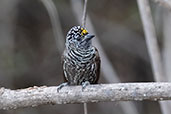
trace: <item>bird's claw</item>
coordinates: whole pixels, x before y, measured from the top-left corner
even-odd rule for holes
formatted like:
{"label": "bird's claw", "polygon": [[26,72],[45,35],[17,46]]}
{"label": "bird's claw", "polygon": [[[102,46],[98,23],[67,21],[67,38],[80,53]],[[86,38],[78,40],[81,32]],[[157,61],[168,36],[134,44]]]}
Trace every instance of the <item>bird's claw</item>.
{"label": "bird's claw", "polygon": [[57,87],[57,92],[60,92],[58,91],[69,84],[66,82],[61,84]]}
{"label": "bird's claw", "polygon": [[90,82],[88,81],[86,81],[82,83],[82,92],[89,84],[90,86]]}

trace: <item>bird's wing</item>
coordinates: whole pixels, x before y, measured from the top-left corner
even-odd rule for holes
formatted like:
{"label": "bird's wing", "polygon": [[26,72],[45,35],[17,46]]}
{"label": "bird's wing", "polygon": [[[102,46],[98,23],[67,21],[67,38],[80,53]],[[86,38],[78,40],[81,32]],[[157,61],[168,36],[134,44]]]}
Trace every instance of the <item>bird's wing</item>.
{"label": "bird's wing", "polygon": [[63,69],[64,65],[64,62],[66,58],[65,54],[66,50],[67,49],[65,49],[61,57],[61,61],[63,72],[63,74],[64,82],[68,82],[67,81],[66,77],[64,73],[64,67]]}
{"label": "bird's wing", "polygon": [[100,76],[100,73],[101,61],[98,50],[95,48],[96,53],[95,54],[95,63],[97,67],[95,72],[96,72],[97,77],[95,81],[95,84],[97,84]]}

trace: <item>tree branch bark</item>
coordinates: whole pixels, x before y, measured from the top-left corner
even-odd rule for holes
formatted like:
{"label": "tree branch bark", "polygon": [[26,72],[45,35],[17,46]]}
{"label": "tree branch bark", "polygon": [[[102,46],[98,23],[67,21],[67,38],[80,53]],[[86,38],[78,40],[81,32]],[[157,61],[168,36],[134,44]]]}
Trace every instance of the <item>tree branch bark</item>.
{"label": "tree branch bark", "polygon": [[128,101],[133,100],[137,101],[148,100],[156,101],[161,100],[171,100],[171,83],[120,83],[116,84],[105,84],[93,85],[87,86],[85,90],[83,92],[81,86],[70,86],[62,88],[58,93],[57,91],[57,87],[48,87],[44,86],[40,87],[32,87],[24,89],[13,90],[2,88],[0,88],[0,109],[4,109],[5,110],[10,109],[14,109],[24,107],[32,107],[45,104],[58,104],[79,103],[97,102],[112,101]]}

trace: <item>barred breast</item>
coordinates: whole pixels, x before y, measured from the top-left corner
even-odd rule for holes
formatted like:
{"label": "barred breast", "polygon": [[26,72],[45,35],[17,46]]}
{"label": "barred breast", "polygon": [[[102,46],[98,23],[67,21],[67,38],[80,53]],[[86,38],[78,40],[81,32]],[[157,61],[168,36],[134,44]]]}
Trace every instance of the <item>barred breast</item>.
{"label": "barred breast", "polygon": [[63,65],[64,77],[65,81],[67,81],[69,85],[81,85],[83,82],[88,81],[89,81],[90,84],[94,84],[97,83],[99,77],[100,71],[100,58],[97,49],[94,47],[93,47],[90,49],[85,51],[73,50],[66,50],[64,51],[62,61]]}

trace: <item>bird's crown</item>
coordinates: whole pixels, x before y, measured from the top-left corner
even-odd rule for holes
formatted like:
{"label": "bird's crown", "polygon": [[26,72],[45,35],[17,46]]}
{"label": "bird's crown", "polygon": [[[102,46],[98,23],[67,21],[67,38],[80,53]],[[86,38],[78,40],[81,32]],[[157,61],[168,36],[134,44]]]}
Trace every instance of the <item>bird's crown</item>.
{"label": "bird's crown", "polygon": [[71,47],[77,49],[86,49],[90,48],[92,44],[91,41],[91,39],[96,35],[93,35],[89,34],[87,30],[84,28],[80,26],[75,26],[71,28],[68,33],[66,39],[66,47]]}
{"label": "bird's crown", "polygon": [[69,30],[69,31],[67,35],[67,39],[69,40],[73,38],[76,39],[78,38],[79,41],[79,38],[84,38],[85,35],[88,34],[88,31],[84,28],[80,26],[75,26],[73,27]]}

